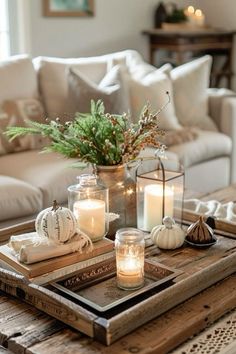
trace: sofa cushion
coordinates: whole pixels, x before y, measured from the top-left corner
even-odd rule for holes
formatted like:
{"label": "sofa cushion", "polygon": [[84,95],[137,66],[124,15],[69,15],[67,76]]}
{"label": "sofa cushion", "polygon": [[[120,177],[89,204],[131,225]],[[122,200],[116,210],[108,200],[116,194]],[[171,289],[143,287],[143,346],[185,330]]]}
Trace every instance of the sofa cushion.
{"label": "sofa cushion", "polygon": [[136,64],[138,65],[133,65],[129,67],[129,71],[132,76],[135,80],[141,80],[151,73],[154,73],[155,75],[156,70],[158,70],[159,73],[164,73],[169,75],[171,70],[172,70],[172,65],[168,63],[163,65],[157,69],[157,68],[154,66],[148,63],[144,62],[140,63]]}
{"label": "sofa cushion", "polygon": [[44,111],[43,107],[41,103],[38,99],[30,98],[25,99],[11,100],[5,100],[0,106],[0,155],[6,154],[11,152],[15,152],[27,150],[40,148],[43,144],[43,140],[41,136],[35,136],[30,135],[19,137],[11,141],[3,133],[7,127],[16,126],[27,126],[27,120],[30,120],[38,122],[42,122],[44,115]]}
{"label": "sofa cushion", "polygon": [[232,148],[232,142],[230,137],[218,132],[207,131],[203,131],[199,130],[198,135],[195,140],[184,143],[183,144],[170,146],[169,151],[176,153],[184,166],[186,168],[199,163],[219,157],[225,156],[229,156],[231,152]]}
{"label": "sofa cushion", "polygon": [[173,87],[175,110],[180,123],[184,126],[195,126],[205,130],[217,131],[217,127],[213,121],[208,115],[208,94],[207,90],[209,86],[210,74],[212,59],[209,55],[197,59],[177,67],[170,72]]}
{"label": "sofa cushion", "polygon": [[181,126],[175,113],[175,109],[173,99],[172,83],[166,71],[170,68],[168,65],[160,69],[153,69],[152,65],[144,64],[137,65],[136,70],[132,71],[128,79],[128,83],[130,92],[131,109],[132,119],[135,123],[138,121],[141,110],[145,104],[149,103],[152,111],[156,112],[169,100],[165,92],[169,92],[170,98],[170,102],[160,114],[158,123],[160,128],[166,130],[173,130],[180,129]]}
{"label": "sofa cushion", "polygon": [[22,56],[14,56],[9,59],[5,61],[0,61],[0,103],[5,100],[13,99],[26,98],[38,98],[38,90],[37,75],[31,60],[29,57],[21,55]]}
{"label": "sofa cushion", "polygon": [[136,51],[130,50],[96,57],[65,59],[61,58],[39,57],[34,59],[33,63],[38,73],[39,88],[45,105],[47,114],[50,118],[54,118],[58,116],[62,116],[66,115],[66,105],[68,93],[67,70],[68,66],[77,66],[81,73],[86,76],[90,80],[98,84],[102,79],[108,70],[114,65],[120,64],[135,65],[142,61],[141,56]]}
{"label": "sofa cushion", "polygon": [[40,190],[32,186],[27,183],[11,177],[0,175],[0,196],[1,194],[0,203],[0,221],[15,218],[31,215],[40,211],[43,205],[42,200],[42,194]]}
{"label": "sofa cushion", "polygon": [[59,203],[63,203],[67,202],[67,189],[69,185],[77,183],[76,177],[82,173],[87,173],[88,169],[81,170],[74,168],[70,168],[70,165],[77,160],[73,159],[68,160],[55,153],[40,153],[35,150],[33,151],[29,151],[6,155],[1,157],[0,173],[6,175],[22,180],[41,190],[43,197],[43,207],[47,207],[51,205],[53,200],[56,199]]}
{"label": "sofa cushion", "polygon": [[198,129],[193,127],[183,127],[183,128],[176,130],[166,131],[164,135],[158,139],[160,140],[162,144],[164,144],[167,148],[172,145],[176,145],[184,143],[195,140],[198,136]]}
{"label": "sofa cushion", "polygon": [[96,84],[83,75],[79,70],[73,67],[69,68],[68,77],[69,90],[68,99],[68,107],[67,111],[70,118],[74,118],[75,112],[85,113],[90,111],[91,102],[92,98],[95,102],[100,99],[104,103],[106,112],[114,114],[121,114],[129,110],[129,98],[124,81],[122,71],[122,67],[119,65],[115,65],[104,77],[99,84]]}

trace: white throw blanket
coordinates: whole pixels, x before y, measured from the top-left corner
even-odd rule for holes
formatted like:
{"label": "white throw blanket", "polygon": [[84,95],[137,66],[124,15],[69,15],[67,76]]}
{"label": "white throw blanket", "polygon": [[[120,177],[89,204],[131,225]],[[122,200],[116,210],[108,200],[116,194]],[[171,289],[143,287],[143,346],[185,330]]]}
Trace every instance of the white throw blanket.
{"label": "white throw blanket", "polygon": [[58,245],[52,241],[45,237],[40,237],[36,232],[28,233],[17,236],[11,236],[8,246],[12,249],[15,254],[20,262],[27,264],[35,263],[44,260],[68,254],[73,252],[77,252],[81,253],[85,247],[86,248],[86,252],[90,252],[93,248],[92,242],[89,237],[80,231],[68,241],[63,244]]}
{"label": "white throw blanket", "polygon": [[184,201],[184,209],[190,210],[199,214],[203,214],[203,215],[216,217],[217,219],[226,221],[231,222],[236,222],[236,205],[234,202],[230,202],[223,204],[222,205],[219,201],[213,200],[208,201],[204,202],[197,199],[190,199]]}

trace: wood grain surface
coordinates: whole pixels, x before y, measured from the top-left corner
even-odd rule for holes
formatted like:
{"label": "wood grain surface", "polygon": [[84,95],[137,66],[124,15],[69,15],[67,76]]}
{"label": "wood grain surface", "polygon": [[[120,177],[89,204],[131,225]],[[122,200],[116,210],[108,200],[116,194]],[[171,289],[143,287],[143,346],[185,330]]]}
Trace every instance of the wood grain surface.
{"label": "wood grain surface", "polygon": [[[223,204],[227,203],[231,201],[235,203],[236,203],[236,184],[232,185],[230,185],[230,186],[205,195],[198,195],[194,192],[188,191],[186,191],[186,195],[185,197],[186,199],[195,197],[203,201],[217,200]],[[218,229],[220,233],[226,236],[236,239],[236,223],[230,222],[228,222],[224,220],[219,220],[215,219],[215,227],[217,231]],[[194,222],[199,219],[200,214],[185,209],[183,212],[183,219],[187,221]]]}
{"label": "wood grain surface", "polygon": [[6,347],[14,353],[41,354],[57,354],[61,353],[72,354],[78,353],[83,354],[97,353],[110,354],[123,354],[132,353],[147,354],[154,353],[163,354],[168,352],[213,322],[227,312],[236,307],[236,274],[235,274],[197,295],[180,305],[144,325],[134,332],[127,335],[109,347],[107,347],[88,337],[74,330],[69,328],[64,324],[52,318],[29,305],[19,301],[19,300],[0,293],[0,345]]}
{"label": "wood grain surface", "polygon": [[[176,283],[171,287],[138,304],[132,310],[113,316],[109,321],[82,311],[84,324],[83,331],[92,336],[94,331],[99,340],[105,339],[98,336],[104,337],[104,328],[107,343],[117,340],[116,342],[107,347],[95,340],[42,313],[37,309],[14,298],[4,295],[0,296],[0,345],[7,348],[15,353],[66,353],[70,354],[75,353],[112,353],[116,354],[139,353],[143,354],[156,353],[167,353],[171,350],[230,310],[236,307],[236,240],[234,239],[235,229],[233,229],[234,234],[229,233],[226,237],[218,236],[218,243],[213,247],[206,249],[194,249],[187,246],[173,251],[161,251],[147,239],[146,255],[149,259],[160,262],[169,267],[176,267],[184,272],[176,278]],[[43,311],[48,310],[48,301],[51,302],[46,291],[43,295],[39,294],[37,286],[26,283],[20,279],[19,283],[8,279],[4,286],[1,285],[1,289],[18,296],[26,293],[24,287],[30,285],[32,289],[29,295],[25,300],[32,303]],[[204,197],[205,200],[216,199],[225,202],[233,199],[236,195],[236,187],[232,186]],[[66,322],[60,307],[60,299],[55,295],[52,315]],[[70,325],[74,326],[74,314],[70,314],[71,307],[68,303],[68,319],[72,321]],[[131,326],[138,329],[127,335],[126,333],[131,331]],[[151,317],[156,319],[147,322]],[[56,307],[60,310],[55,313]]]}
{"label": "wood grain surface", "polygon": [[28,278],[31,278],[46,274],[61,268],[81,262],[112,251],[114,247],[113,241],[105,238],[93,244],[93,250],[89,251],[84,250],[82,253],[78,252],[75,252],[58,257],[45,260],[31,264],[26,264],[19,262],[16,256],[12,253],[12,249],[6,245],[0,246],[0,260],[5,262],[17,271],[24,275]]}
{"label": "wood grain surface", "polygon": [[12,295],[16,296],[29,303],[80,331],[108,345],[112,343],[128,333],[158,316],[224,278],[236,272],[236,240],[218,236],[218,243],[210,248],[204,249],[196,249],[185,246],[179,249],[168,251],[161,251],[152,243],[150,239],[146,239],[146,256],[155,263],[155,260],[167,266],[181,270],[183,273],[176,277],[173,285],[144,299],[130,307],[117,311],[108,317],[100,314],[96,314],[49,290],[31,283],[21,276],[5,270],[0,270],[0,289]]}

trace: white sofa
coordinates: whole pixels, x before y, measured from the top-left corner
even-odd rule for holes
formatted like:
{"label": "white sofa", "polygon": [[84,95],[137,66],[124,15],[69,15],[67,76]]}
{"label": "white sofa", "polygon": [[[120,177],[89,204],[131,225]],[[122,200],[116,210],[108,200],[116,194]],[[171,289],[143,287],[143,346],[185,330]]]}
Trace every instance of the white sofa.
{"label": "white sofa", "polygon": [[[60,203],[65,203],[67,199],[67,187],[76,182],[76,177],[81,171],[69,167],[71,161],[53,153],[39,153],[39,150],[27,150],[19,152],[4,154],[0,156],[0,228],[32,218],[36,214],[43,208],[49,206],[55,198]],[[66,77],[66,67],[73,65],[78,66],[81,72],[96,83],[100,82],[110,66],[118,64],[125,65],[131,73],[143,63],[141,56],[135,51],[128,50],[121,52],[93,58],[67,59],[43,58],[37,58],[32,61],[26,57],[12,58],[5,62],[0,63],[0,104],[5,100],[15,100],[23,98],[42,99],[46,116],[52,117],[65,112],[65,103],[68,92]],[[168,150],[173,156],[184,164],[186,176],[186,187],[205,192],[209,192],[228,185],[236,180],[235,154],[236,150],[236,99],[232,91],[212,89],[208,91],[208,104],[210,117],[215,121],[218,131],[212,131],[200,130],[196,139],[179,144],[170,146]]]}

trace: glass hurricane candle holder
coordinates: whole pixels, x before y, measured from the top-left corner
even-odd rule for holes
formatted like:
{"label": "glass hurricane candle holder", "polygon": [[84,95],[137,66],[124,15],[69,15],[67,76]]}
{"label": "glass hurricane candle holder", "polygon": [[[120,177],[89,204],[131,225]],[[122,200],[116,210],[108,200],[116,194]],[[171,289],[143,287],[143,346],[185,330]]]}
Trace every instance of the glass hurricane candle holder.
{"label": "glass hurricane candle holder", "polygon": [[182,222],[183,197],[184,193],[184,172],[182,166],[176,161],[166,159],[164,160],[157,158],[143,161],[137,170],[136,176],[137,176],[136,192],[137,198],[137,224],[138,228],[149,233],[156,226],[162,224],[162,221],[165,216],[169,216],[181,222]]}
{"label": "glass hurricane candle holder", "polygon": [[115,241],[116,258],[117,278],[117,284],[119,288],[126,290],[137,289],[143,286],[144,282],[144,251],[145,247],[144,236],[143,232],[134,228],[124,228],[117,231]]}
{"label": "glass hurricane candle holder", "polygon": [[93,242],[97,241],[101,239],[107,234],[109,225],[108,217],[107,216],[109,211],[108,208],[108,189],[104,186],[98,183],[96,175],[90,174],[84,174],[79,177],[79,182],[77,185],[73,185],[68,188],[68,202],[69,208],[74,214],[77,220],[78,228],[91,238]]}

